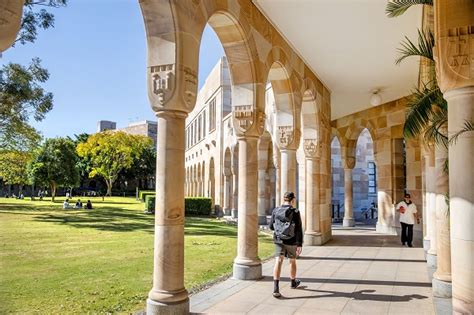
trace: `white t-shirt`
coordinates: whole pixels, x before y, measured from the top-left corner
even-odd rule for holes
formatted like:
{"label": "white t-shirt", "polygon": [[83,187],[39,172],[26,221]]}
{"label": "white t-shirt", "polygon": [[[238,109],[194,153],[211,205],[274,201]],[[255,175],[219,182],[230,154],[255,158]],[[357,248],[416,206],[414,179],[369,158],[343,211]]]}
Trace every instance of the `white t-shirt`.
{"label": "white t-shirt", "polygon": [[405,212],[403,213],[400,212],[400,222],[402,222],[406,224],[415,224],[415,219],[414,214],[417,213],[417,209],[415,204],[412,202],[409,206],[405,201],[401,201],[401,202],[397,204],[396,209],[399,210],[401,206],[405,208]]}

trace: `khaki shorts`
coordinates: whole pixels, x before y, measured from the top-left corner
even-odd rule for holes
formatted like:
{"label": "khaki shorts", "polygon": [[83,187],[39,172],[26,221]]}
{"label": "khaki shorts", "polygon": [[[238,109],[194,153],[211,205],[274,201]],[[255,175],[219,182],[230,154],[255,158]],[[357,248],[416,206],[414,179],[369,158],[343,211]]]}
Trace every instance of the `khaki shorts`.
{"label": "khaki shorts", "polygon": [[284,256],[290,258],[297,258],[296,252],[297,250],[297,245],[291,245],[279,244],[275,244],[275,257]]}

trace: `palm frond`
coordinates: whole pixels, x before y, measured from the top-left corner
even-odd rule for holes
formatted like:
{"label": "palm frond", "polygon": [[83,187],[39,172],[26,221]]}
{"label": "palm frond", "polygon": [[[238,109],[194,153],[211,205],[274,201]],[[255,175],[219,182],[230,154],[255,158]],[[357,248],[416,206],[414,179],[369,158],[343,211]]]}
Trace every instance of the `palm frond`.
{"label": "palm frond", "polygon": [[448,149],[448,137],[446,133],[446,129],[448,118],[447,114],[447,110],[436,110],[432,116],[428,125],[424,132],[423,137],[426,143],[434,143],[443,149]]}
{"label": "palm frond", "polygon": [[388,2],[386,8],[385,12],[388,17],[396,17],[401,15],[408,10],[411,6],[418,5],[422,4],[433,5],[433,0],[394,0]]}
{"label": "palm frond", "polygon": [[418,42],[416,46],[408,37],[405,37],[405,40],[401,42],[401,48],[397,49],[400,54],[400,57],[396,59],[395,63],[398,65],[406,58],[413,56],[417,56],[426,58],[434,64],[433,52],[433,48],[435,44],[434,33],[430,30],[426,32],[418,29]]}
{"label": "palm frond", "polygon": [[[435,108],[439,107],[443,108],[445,102],[442,96],[442,94],[437,84],[430,88],[426,85],[421,88],[415,88],[412,95],[409,100],[407,105],[406,118],[404,126],[404,135],[409,138],[412,137],[416,137],[422,134],[428,126],[429,123],[435,113]],[[437,104],[442,101],[442,104]]]}
{"label": "palm frond", "polygon": [[449,140],[449,144],[451,145],[456,143],[459,137],[460,136],[465,133],[474,131],[474,122],[472,121],[465,121],[463,128],[451,136]]}

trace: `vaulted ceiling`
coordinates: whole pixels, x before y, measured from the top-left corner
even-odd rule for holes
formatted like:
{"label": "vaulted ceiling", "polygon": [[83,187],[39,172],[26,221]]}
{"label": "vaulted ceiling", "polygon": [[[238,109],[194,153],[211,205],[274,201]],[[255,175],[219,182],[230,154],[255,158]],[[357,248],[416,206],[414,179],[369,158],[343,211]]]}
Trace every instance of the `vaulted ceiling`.
{"label": "vaulted ceiling", "polygon": [[391,101],[410,94],[410,90],[418,81],[418,59],[405,60],[401,65],[394,65],[398,55],[397,50],[406,35],[413,40],[417,40],[417,29],[421,27],[422,11],[420,6],[411,8],[402,16],[395,18],[388,18],[385,14],[386,1],[382,0],[251,0],[286,39],[331,91],[332,120],[370,107],[370,98],[372,89],[380,89],[383,102]]}

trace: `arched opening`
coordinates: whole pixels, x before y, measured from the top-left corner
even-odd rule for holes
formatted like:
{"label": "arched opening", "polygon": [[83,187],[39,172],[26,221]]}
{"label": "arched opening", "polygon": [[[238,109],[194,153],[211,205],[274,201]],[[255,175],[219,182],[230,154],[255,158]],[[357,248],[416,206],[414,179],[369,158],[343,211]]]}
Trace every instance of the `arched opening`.
{"label": "arched opening", "polygon": [[374,156],[374,146],[372,137],[368,129],[364,128],[357,139],[356,151],[355,153],[356,163],[353,172],[353,210],[355,220],[368,224],[375,225],[377,218],[377,193],[376,166]]}
{"label": "arched opening", "polygon": [[342,222],[344,215],[344,170],[342,162],[341,145],[339,139],[335,136],[331,143],[331,163],[332,185],[332,214],[333,222]]}
{"label": "arched opening", "polygon": [[270,66],[267,78],[265,101],[265,111],[268,118],[273,116],[272,127],[272,137],[280,152],[275,152],[278,156],[280,163],[280,190],[279,194],[281,198],[285,192],[292,191],[296,194],[298,200],[298,170],[296,158],[296,150],[299,144],[299,137],[297,137],[295,121],[295,108],[294,91],[288,71],[285,67],[286,61],[286,57],[281,50],[275,49],[270,54],[269,61],[267,62]]}

